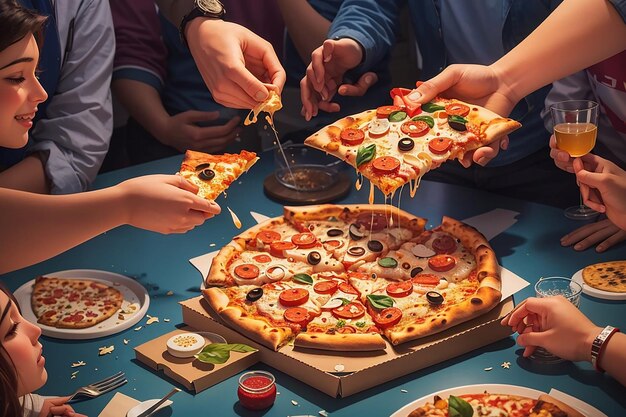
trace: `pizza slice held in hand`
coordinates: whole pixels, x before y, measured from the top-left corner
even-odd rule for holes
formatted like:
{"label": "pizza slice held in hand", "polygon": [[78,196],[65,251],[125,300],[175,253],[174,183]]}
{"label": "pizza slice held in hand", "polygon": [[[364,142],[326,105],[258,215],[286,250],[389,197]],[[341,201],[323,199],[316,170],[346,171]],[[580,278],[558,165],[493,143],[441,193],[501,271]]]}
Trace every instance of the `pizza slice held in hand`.
{"label": "pizza slice held in hand", "polygon": [[188,150],[185,154],[179,173],[186,179],[199,187],[198,196],[202,197],[208,200],[214,200],[229,187],[231,183],[250,168],[259,159],[256,155],[256,153],[243,150],[238,154],[233,154],[213,155],[195,151]]}

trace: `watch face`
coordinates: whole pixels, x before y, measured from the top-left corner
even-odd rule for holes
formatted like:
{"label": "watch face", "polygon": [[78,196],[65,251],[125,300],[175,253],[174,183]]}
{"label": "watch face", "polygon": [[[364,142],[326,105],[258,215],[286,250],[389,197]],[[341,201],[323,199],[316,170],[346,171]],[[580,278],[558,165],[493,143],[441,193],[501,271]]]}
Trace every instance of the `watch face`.
{"label": "watch face", "polygon": [[220,14],[225,9],[219,0],[196,0],[196,3],[199,8],[209,13],[216,14]]}

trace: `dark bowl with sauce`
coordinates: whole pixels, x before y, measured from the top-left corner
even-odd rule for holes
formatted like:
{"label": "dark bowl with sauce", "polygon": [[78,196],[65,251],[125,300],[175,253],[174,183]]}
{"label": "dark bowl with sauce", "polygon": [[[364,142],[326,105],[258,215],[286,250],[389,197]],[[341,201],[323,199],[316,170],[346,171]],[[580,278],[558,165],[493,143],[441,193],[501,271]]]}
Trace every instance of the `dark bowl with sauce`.
{"label": "dark bowl with sauce", "polygon": [[347,166],[344,162],[334,157],[316,149],[307,146],[303,144],[289,144],[282,147],[284,154],[278,148],[274,151],[275,171],[275,176],[278,182],[285,187],[302,192],[306,192],[321,191],[329,188],[337,182],[339,171]]}

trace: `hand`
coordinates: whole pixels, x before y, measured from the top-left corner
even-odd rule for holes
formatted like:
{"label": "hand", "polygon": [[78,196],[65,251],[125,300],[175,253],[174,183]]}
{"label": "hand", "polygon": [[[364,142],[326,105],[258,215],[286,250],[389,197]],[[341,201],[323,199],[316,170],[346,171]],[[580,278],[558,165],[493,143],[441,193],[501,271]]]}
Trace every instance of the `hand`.
{"label": "hand", "polygon": [[567,360],[576,361],[591,361],[591,346],[596,336],[601,332],[602,328],[594,325],[578,308],[561,296],[543,298],[528,298],[525,304],[512,314],[502,320],[501,325],[509,326],[518,334],[517,343],[525,348],[523,356],[528,357],[533,353],[536,347],[542,347],[555,355]]}
{"label": "hand", "polygon": [[592,154],[588,154],[573,161],[573,165],[580,188],[584,204],[593,209],[602,213],[606,213],[607,217],[617,226],[626,231],[626,172],[615,164],[601,157]]}
{"label": "hand", "polygon": [[230,22],[200,18],[195,18],[186,27],[186,35],[191,53],[206,84],[217,102],[227,107],[251,109],[268,97],[268,88],[281,92],[286,80],[286,74],[271,44],[244,27]]}
{"label": "hand", "polygon": [[339,110],[339,105],[330,102],[347,71],[354,68],[360,64],[363,56],[363,51],[360,45],[352,39],[345,38],[338,40],[327,40],[311,54],[311,62],[307,68],[306,75],[300,82],[303,113],[307,121],[318,114],[318,108],[330,112]]}
{"label": "hand", "polygon": [[556,139],[554,135],[551,135],[549,143],[550,149],[550,156],[554,161],[556,166],[565,171],[572,173],[574,173],[573,162],[574,158],[571,158],[568,152],[558,149],[556,143]]}
{"label": "hand", "polygon": [[219,111],[208,112],[191,110],[182,112],[168,118],[166,121],[163,129],[158,129],[157,139],[161,142],[178,150],[184,152],[189,149],[210,153],[221,151],[238,136],[241,130],[239,126],[241,118],[237,116],[232,118],[225,125],[203,126],[197,126],[198,123],[216,120],[220,117]]}
{"label": "hand", "polygon": [[122,197],[127,218],[126,223],[136,227],[165,234],[186,232],[201,224],[207,219],[219,213],[222,209],[214,202],[210,202],[196,195],[198,188],[180,176],[176,175],[150,175],[127,180],[114,187],[118,190]]}
{"label": "hand", "polygon": [[44,404],[40,412],[39,417],[50,417],[54,416],[73,417],[86,417],[85,415],[74,412],[73,408],[70,405],[66,404],[70,397],[60,397],[56,398],[44,399]]}
{"label": "hand", "polygon": [[599,242],[596,248],[596,252],[600,253],[621,242],[626,240],[626,231],[619,228],[609,219],[605,219],[597,222],[585,225],[562,237],[560,242],[562,246],[569,246],[574,245],[574,250],[579,251],[585,250]]}
{"label": "hand", "polygon": [[[454,98],[485,107],[503,116],[508,116],[519,99],[517,99],[495,70],[488,66],[465,64],[456,64],[448,67],[441,73],[417,87],[417,93],[413,98],[420,103],[428,102],[438,96]],[[500,149],[508,149],[508,137],[504,137],[487,146],[482,147],[472,152],[468,152],[460,162],[467,168],[473,161],[483,166],[496,157]]]}

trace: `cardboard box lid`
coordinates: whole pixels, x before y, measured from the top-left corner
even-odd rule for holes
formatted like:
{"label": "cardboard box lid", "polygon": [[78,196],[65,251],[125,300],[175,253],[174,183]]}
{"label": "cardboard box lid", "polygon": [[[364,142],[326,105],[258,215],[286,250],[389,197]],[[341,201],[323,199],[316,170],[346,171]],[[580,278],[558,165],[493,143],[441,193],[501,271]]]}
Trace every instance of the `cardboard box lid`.
{"label": "cardboard box lid", "polygon": [[135,347],[136,358],[156,371],[161,371],[170,378],[176,381],[188,389],[197,393],[224,380],[259,361],[260,355],[259,351],[242,353],[238,352],[230,352],[230,359],[225,364],[211,364],[200,362],[193,357],[189,358],[177,358],[167,352],[166,343],[169,338],[177,334],[192,332],[202,334],[202,331],[198,331],[191,327],[186,326],[163,335],[139,346]]}

